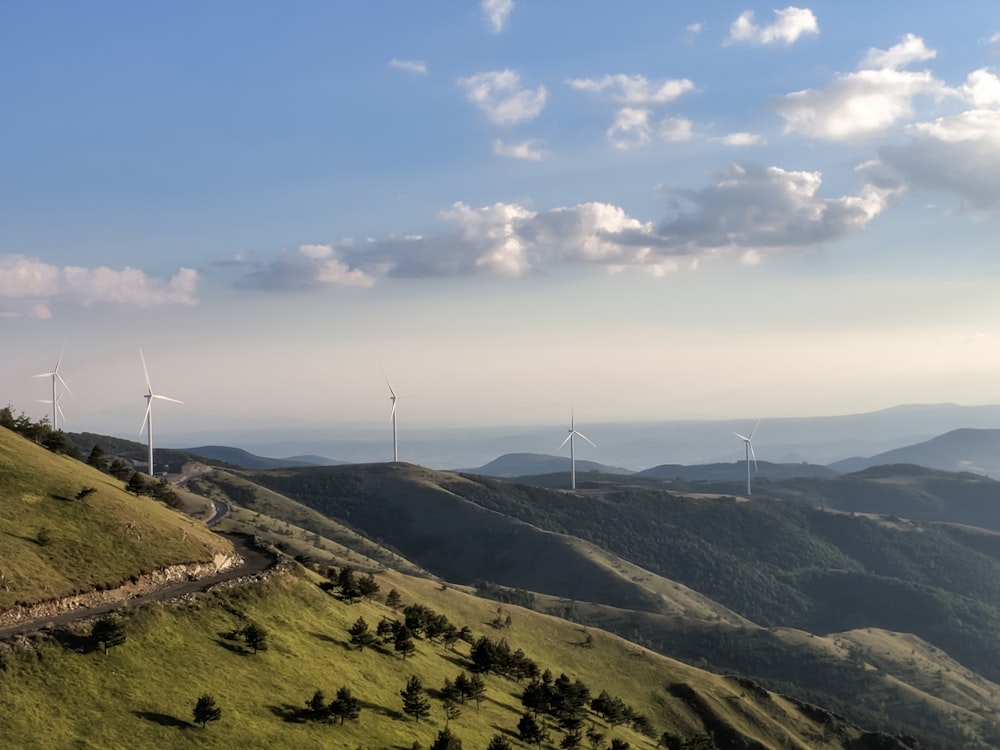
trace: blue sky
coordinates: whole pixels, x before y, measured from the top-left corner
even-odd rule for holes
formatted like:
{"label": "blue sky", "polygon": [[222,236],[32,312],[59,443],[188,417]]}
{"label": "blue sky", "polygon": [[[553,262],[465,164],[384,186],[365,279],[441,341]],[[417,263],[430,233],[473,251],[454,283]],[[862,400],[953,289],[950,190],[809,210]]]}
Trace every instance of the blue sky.
{"label": "blue sky", "polygon": [[45,373],[63,352],[61,372],[73,391],[61,401],[67,429],[133,434],[143,416],[142,347],[155,389],[186,402],[157,409],[157,424],[166,432],[293,424],[364,426],[383,424],[389,412],[383,369],[400,395],[400,425],[443,426],[564,423],[572,399],[580,422],[837,414],[919,402],[995,403],[1000,389],[1000,260],[995,252],[1000,195],[1000,22],[993,2],[882,4],[826,2],[780,7],[750,4],[488,2],[20,3],[0,10],[0,327],[6,347],[0,370],[8,403],[39,418],[50,411]]}

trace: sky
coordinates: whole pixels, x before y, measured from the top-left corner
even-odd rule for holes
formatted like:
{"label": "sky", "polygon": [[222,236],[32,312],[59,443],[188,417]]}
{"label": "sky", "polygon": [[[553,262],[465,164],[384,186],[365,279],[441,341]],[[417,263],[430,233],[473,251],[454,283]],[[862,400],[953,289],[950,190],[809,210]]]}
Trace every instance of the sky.
{"label": "sky", "polygon": [[396,393],[400,428],[554,424],[646,420],[782,417],[858,413],[904,403],[1000,403],[1000,15],[995,2],[876,4],[847,1],[780,4],[487,0],[480,2],[40,2],[0,8],[0,376],[6,402],[38,419],[52,412],[49,377],[57,361],[70,391],[59,396],[65,429],[136,436],[146,410],[142,350],[153,390],[185,403],[155,403],[156,424],[163,433],[304,425],[336,429],[385,427],[390,407],[386,377]]}

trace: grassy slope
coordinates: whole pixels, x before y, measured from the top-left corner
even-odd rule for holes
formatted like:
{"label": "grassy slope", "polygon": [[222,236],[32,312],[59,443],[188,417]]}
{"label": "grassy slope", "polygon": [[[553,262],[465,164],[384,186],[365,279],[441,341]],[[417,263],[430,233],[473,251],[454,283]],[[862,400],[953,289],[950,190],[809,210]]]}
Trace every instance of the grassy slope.
{"label": "grassy slope", "polygon": [[[12,747],[119,748],[187,747],[200,748],[317,748],[321,747],[408,748],[417,739],[427,748],[443,723],[440,702],[432,699],[432,717],[419,725],[403,717],[398,692],[412,673],[434,690],[467,666],[462,644],[457,655],[420,640],[417,654],[407,660],[371,649],[360,652],[348,648],[346,628],[360,615],[372,624],[391,612],[378,602],[348,606],[319,591],[303,574],[292,571],[245,589],[228,590],[187,605],[148,607],[128,616],[128,641],[109,653],[75,653],[50,644],[42,647],[38,657],[10,654],[0,682],[0,705],[6,707],[0,729],[0,745]],[[496,605],[431,582],[390,573],[380,578],[383,589],[398,588],[405,602],[420,601],[480,634],[506,638],[544,666],[584,681],[595,694],[604,689],[623,698],[652,719],[657,729],[687,735],[704,728],[689,704],[669,694],[668,685],[688,685],[720,722],[769,748],[869,747],[855,728],[817,723],[784,698],[762,695],[729,679],[686,666],[599,631],[591,631],[594,648],[580,648],[581,628],[557,619],[508,606],[512,627],[497,632],[488,626]],[[489,675],[482,710],[467,705],[451,727],[469,749],[485,747],[492,734],[512,732],[521,711],[518,684]],[[348,685],[365,705],[359,722],[340,727],[286,722],[283,717],[302,706],[316,688],[331,697],[341,685]],[[271,631],[271,649],[255,656],[236,652],[219,634],[240,626],[244,615]],[[222,720],[204,730],[189,725],[193,703],[201,693],[213,694],[223,711]],[[626,740],[635,748],[652,748],[655,742],[620,727],[608,733]]]}
{"label": "grassy slope", "polygon": [[[123,491],[122,483],[76,460],[51,453],[8,430],[0,429],[0,611],[19,602],[34,602],[103,587],[115,586],[132,576],[172,564],[212,560],[214,555],[231,551],[231,544],[208,531],[203,524],[148,498],[137,498]],[[86,486],[97,490],[81,502],[73,498]],[[47,545],[38,544],[38,534],[44,528],[52,539]]]}
{"label": "grassy slope", "polygon": [[[949,528],[826,513],[795,504],[683,498],[649,490],[598,491],[569,494],[405,467],[353,467],[345,469],[251,474],[335,516],[348,517],[361,530],[385,536],[387,517],[400,535],[391,538],[395,546],[426,564],[419,548],[410,547],[411,517],[418,516],[428,495],[455,504],[471,501],[543,528],[577,534],[645,566],[628,572],[623,561],[606,565],[627,585],[650,589],[649,580],[677,580],[772,628],[720,628],[714,619],[723,615],[703,606],[704,596],[686,615],[681,604],[666,621],[663,596],[640,598],[639,613],[618,609],[619,614],[602,620],[566,600],[550,611],[599,623],[664,651],[765,678],[784,687],[798,683],[808,694],[829,699],[885,726],[954,727],[949,715],[977,711],[977,731],[988,731],[991,710],[975,699],[964,702],[949,676],[959,665],[941,667],[945,684],[935,684],[927,697],[897,683],[925,681],[900,657],[884,681],[870,679],[870,667],[851,650],[788,644],[785,625],[827,633],[874,626],[918,633],[944,646],[967,666],[994,674],[1000,664],[992,634],[999,628],[997,559],[990,538]],[[536,567],[558,567],[540,549],[531,559]],[[468,528],[449,515],[448,531],[467,536]],[[582,601],[602,601],[601,597],[563,591],[558,593]],[[443,543],[462,565],[464,548]],[[509,585],[545,591],[523,580],[507,580]],[[569,570],[588,570],[576,564]]]}

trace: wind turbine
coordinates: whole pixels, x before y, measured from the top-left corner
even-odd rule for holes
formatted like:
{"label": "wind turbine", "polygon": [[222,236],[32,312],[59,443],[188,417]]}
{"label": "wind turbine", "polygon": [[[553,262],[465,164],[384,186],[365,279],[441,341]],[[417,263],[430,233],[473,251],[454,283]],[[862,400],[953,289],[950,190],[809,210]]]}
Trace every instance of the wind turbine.
{"label": "wind turbine", "polygon": [[140,350],[140,357],[142,362],[147,388],[147,393],[144,397],[147,401],[147,406],[144,419],[139,431],[140,436],[144,428],[147,430],[148,450],[148,473],[151,478],[154,474],[153,463],[153,435],[152,412],[152,404],[154,399],[164,400],[180,404],[184,403],[176,399],[159,394],[154,393],[151,385],[149,375],[141,348]]}
{"label": "wind turbine", "polygon": [[575,428],[575,420],[572,408],[571,411],[571,426],[567,436],[559,447],[560,449],[568,442],[570,446],[571,460],[571,490],[576,490],[575,455],[574,437],[578,436],[595,447],[597,446],[588,438]]}
{"label": "wind turbine", "polygon": [[752,439],[760,425],[760,420],[759,418],[752,432],[747,436],[734,432],[733,434],[744,442],[745,447],[747,470],[747,495],[751,496],[751,484],[750,461],[752,456],[754,464],[754,470],[757,471],[757,463],[752,444]]}
{"label": "wind turbine", "polygon": [[384,377],[390,394],[391,407],[390,420],[392,425],[393,445],[393,463],[398,462],[398,449],[397,434],[396,411],[396,406],[397,397],[388,379],[387,375],[383,372]]}
{"label": "wind turbine", "polygon": [[58,430],[58,415],[62,415],[62,411],[58,404],[61,394],[57,394],[57,382],[62,384],[67,392],[71,392],[68,385],[59,373],[59,369],[61,365],[63,354],[61,353],[53,370],[49,372],[38,374],[33,377],[38,378],[51,377],[52,396],[51,401],[42,401],[42,403],[50,403],[53,405],[52,422],[54,430]]}

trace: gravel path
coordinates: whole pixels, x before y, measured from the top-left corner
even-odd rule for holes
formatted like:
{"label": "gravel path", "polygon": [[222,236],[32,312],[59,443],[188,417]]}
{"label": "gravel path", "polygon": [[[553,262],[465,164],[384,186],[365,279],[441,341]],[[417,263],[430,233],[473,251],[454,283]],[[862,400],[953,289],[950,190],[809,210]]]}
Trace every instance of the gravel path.
{"label": "gravel path", "polygon": [[244,559],[243,564],[212,576],[194,580],[170,583],[151,592],[122,601],[102,604],[91,607],[84,607],[56,615],[25,621],[12,626],[0,628],[0,640],[53,627],[61,626],[102,615],[123,608],[154,602],[165,602],[190,594],[203,591],[219,583],[239,578],[257,575],[274,567],[278,561],[277,555],[257,548],[247,536],[238,534],[219,534],[232,541],[236,553]]}

